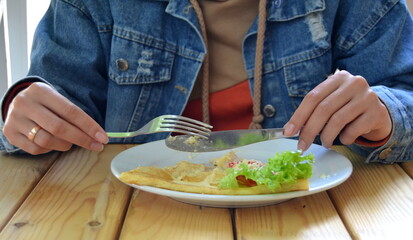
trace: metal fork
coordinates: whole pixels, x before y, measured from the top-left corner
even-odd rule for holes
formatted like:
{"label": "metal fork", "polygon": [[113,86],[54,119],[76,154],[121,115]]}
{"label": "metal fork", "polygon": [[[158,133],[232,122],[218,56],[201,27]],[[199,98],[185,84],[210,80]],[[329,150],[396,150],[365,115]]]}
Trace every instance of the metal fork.
{"label": "metal fork", "polygon": [[107,132],[108,137],[113,138],[121,138],[134,137],[138,135],[148,134],[160,132],[173,132],[180,133],[197,136],[202,138],[207,139],[211,131],[212,126],[208,124],[189,118],[177,115],[163,115],[153,119],[137,131],[129,132]]}

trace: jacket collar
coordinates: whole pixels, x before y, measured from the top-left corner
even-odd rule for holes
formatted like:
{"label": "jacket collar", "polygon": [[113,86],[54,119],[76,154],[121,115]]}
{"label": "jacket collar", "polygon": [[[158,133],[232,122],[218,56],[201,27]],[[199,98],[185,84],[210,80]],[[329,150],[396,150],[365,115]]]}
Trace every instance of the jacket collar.
{"label": "jacket collar", "polygon": [[[323,11],[325,8],[325,0],[268,0],[267,7],[268,14],[267,15],[267,19],[270,21],[286,21],[307,15],[314,12]],[[151,0],[154,1],[158,1],[169,2],[167,9],[167,12],[172,13],[176,13],[182,11],[187,11],[190,4],[189,0]]]}

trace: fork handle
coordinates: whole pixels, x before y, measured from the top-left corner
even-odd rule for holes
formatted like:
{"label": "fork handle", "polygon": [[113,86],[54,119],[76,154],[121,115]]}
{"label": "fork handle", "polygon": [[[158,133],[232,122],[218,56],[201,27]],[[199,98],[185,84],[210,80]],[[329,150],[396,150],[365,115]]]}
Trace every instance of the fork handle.
{"label": "fork handle", "polygon": [[132,137],[136,135],[134,132],[107,132],[107,136],[110,138],[123,138]]}

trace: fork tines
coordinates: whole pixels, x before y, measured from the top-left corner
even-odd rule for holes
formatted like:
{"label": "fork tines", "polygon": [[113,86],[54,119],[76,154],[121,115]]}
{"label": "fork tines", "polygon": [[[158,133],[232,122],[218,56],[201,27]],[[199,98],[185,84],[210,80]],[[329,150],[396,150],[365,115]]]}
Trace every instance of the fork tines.
{"label": "fork tines", "polygon": [[163,117],[162,116],[160,128],[169,131],[181,133],[198,136],[203,138],[207,138],[209,135],[211,131],[212,126],[203,122],[189,118],[181,116],[171,115],[167,115]]}

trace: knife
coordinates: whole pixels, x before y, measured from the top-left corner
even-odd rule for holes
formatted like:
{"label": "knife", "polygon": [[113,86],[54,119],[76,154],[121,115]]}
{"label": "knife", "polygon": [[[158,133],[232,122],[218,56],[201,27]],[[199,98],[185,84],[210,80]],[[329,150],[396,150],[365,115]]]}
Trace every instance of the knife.
{"label": "knife", "polygon": [[[231,149],[259,142],[281,138],[291,138],[283,135],[284,128],[272,128],[270,129],[253,129],[239,130],[219,131],[211,132],[208,138],[201,138],[196,136],[186,135],[171,136],[164,140],[167,147],[175,150],[187,152],[211,152]],[[296,137],[300,134],[298,133],[291,137]]]}

